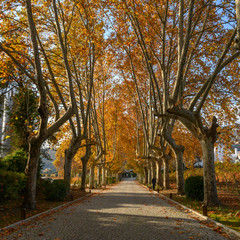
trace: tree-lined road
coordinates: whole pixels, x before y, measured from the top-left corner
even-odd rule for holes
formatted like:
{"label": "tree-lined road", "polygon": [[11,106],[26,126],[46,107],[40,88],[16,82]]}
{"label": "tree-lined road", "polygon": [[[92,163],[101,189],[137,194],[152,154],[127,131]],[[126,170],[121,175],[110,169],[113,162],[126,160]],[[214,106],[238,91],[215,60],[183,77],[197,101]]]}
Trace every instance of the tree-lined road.
{"label": "tree-lined road", "polygon": [[178,240],[183,239],[222,240],[227,239],[198,221],[190,217],[188,213],[177,209],[160,198],[156,195],[152,194],[132,179],[126,179],[113,187],[93,197],[57,212],[38,221],[30,225],[21,227],[18,231],[7,237],[5,239],[35,240],[42,239],[51,240],[58,239],[65,240],[90,239],[95,240],[99,239],[108,240],[121,240],[128,239],[147,240],[145,239]]}

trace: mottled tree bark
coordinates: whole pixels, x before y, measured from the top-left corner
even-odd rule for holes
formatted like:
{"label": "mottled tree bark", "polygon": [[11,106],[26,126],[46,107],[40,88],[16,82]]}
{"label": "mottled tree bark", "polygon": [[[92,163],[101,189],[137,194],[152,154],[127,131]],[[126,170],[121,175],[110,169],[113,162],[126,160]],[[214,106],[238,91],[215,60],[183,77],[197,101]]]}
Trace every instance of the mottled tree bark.
{"label": "mottled tree bark", "polygon": [[237,27],[237,38],[235,40],[236,45],[235,43],[235,45],[238,50],[240,50],[240,0],[235,0],[236,7],[236,11]]}
{"label": "mottled tree bark", "polygon": [[201,148],[202,146],[203,158],[203,165],[204,185],[204,203],[210,206],[215,206],[220,205],[220,202],[218,198],[216,184],[215,172],[214,157],[214,144],[211,136],[204,136],[202,140],[200,140]]}
{"label": "mottled tree bark", "polygon": [[183,160],[183,156],[184,148],[179,147],[176,151],[175,149],[176,161],[176,175],[177,189],[177,193],[182,195],[183,193],[184,195],[184,177]]}

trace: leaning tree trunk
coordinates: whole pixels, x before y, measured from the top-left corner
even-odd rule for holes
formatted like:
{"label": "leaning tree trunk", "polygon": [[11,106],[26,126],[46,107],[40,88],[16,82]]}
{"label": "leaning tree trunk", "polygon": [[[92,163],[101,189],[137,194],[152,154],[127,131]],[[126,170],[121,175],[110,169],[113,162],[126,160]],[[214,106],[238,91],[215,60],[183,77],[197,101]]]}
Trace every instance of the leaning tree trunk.
{"label": "leaning tree trunk", "polygon": [[201,140],[200,138],[200,143],[202,148],[203,156],[203,166],[204,186],[204,203],[210,206],[216,206],[220,205],[220,202],[217,195],[216,180],[215,175],[214,154],[214,142],[212,138],[212,136],[209,136],[205,135]]}
{"label": "leaning tree trunk", "polygon": [[165,189],[169,189],[170,188],[169,179],[169,161],[168,159],[164,159],[163,164],[164,162],[164,172],[163,181],[163,185]]}
{"label": "leaning tree trunk", "polygon": [[178,146],[178,148],[174,150],[176,158],[176,175],[177,189],[177,193],[183,195],[184,193],[184,178],[183,161],[183,157],[184,147],[182,146]]}
{"label": "leaning tree trunk", "polygon": [[162,173],[161,169],[162,167],[162,160],[158,160],[157,162],[156,160],[156,180],[157,186],[161,187],[163,186]]}
{"label": "leaning tree trunk", "polygon": [[144,168],[144,183],[147,184],[148,184],[148,170],[146,166]]}
{"label": "leaning tree trunk", "polygon": [[30,141],[29,146],[29,151],[28,162],[26,168],[27,184],[26,193],[25,191],[24,206],[28,209],[35,209],[36,203],[36,195],[37,175],[38,169],[40,154],[40,150],[42,145],[42,141],[38,138],[33,137]]}
{"label": "leaning tree trunk", "polygon": [[94,171],[95,169],[95,165],[91,165],[90,167],[89,180],[89,189],[94,189],[94,179],[95,175]]}

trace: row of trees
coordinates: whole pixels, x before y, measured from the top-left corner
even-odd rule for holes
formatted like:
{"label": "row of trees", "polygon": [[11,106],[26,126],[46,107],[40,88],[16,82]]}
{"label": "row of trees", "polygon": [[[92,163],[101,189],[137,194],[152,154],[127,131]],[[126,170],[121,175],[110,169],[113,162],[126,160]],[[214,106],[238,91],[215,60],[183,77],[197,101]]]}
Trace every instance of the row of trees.
{"label": "row of trees", "polygon": [[1,61],[1,78],[3,87],[13,81],[27,89],[32,89],[38,98],[38,112],[34,124],[28,123],[27,133],[28,149],[28,163],[26,168],[27,182],[27,190],[25,198],[25,206],[34,209],[36,201],[36,189],[40,150],[45,140],[51,140],[52,144],[59,144],[59,159],[64,159],[64,178],[70,189],[71,168],[74,157],[76,162],[81,159],[83,172],[81,189],[85,189],[87,165],[90,162],[92,173],[95,166],[100,164],[105,172],[105,165],[118,172],[127,158],[135,159],[134,148],[136,144],[136,161],[132,164],[145,171],[145,178],[150,181],[156,165],[159,174],[164,163],[163,185],[169,187],[168,171],[170,159],[176,159],[176,174],[178,193],[184,193],[183,162],[185,148],[181,139],[185,132],[179,124],[180,121],[200,144],[202,150],[204,163],[204,186],[205,192],[204,201],[211,206],[219,204],[216,188],[214,166],[214,144],[217,138],[217,119],[215,115],[219,116],[221,122],[234,122],[236,117],[239,77],[239,68],[237,60],[240,54],[240,45],[239,0],[234,4],[230,1],[183,1],[166,0],[130,1],[124,0],[104,1],[86,0],[74,1],[70,0],[56,1],[6,0],[1,5],[1,35],[0,39]]}
{"label": "row of trees", "polygon": [[[240,55],[239,48],[239,28],[234,28],[235,14],[233,2],[201,1],[194,1],[113,1],[109,18],[112,22],[115,39],[122,48],[121,61],[124,68],[123,77],[135,84],[136,94],[133,94],[134,101],[138,103],[138,108],[140,113],[143,135],[142,145],[137,147],[137,154],[147,168],[145,175],[154,175],[154,166],[156,161],[159,170],[164,162],[164,186],[169,188],[168,171],[169,160],[174,157],[176,161],[176,174],[178,193],[184,194],[183,161],[184,146],[177,142],[173,133],[178,128],[177,121],[181,123],[199,141],[202,150],[204,165],[203,169],[204,179],[204,201],[209,205],[219,205],[216,187],[214,161],[214,145],[218,136],[217,112],[224,111],[221,117],[223,121],[236,119],[231,115],[236,115],[235,100],[240,96],[237,90],[239,83],[239,67],[237,59]],[[238,17],[239,3],[236,3]]]}

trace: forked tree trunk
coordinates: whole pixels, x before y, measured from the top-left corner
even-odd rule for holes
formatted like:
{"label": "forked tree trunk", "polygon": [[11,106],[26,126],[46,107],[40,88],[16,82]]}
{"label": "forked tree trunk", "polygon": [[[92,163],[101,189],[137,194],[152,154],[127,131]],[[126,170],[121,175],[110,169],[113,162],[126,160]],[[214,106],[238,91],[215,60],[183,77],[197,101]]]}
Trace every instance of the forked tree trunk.
{"label": "forked tree trunk", "polygon": [[202,148],[203,156],[203,166],[204,186],[204,203],[208,205],[209,206],[216,206],[220,205],[220,202],[217,195],[216,180],[215,175],[214,154],[214,144],[211,136],[207,136],[205,135],[201,140],[200,138],[200,143]]}
{"label": "forked tree trunk", "polygon": [[164,172],[163,181],[163,185],[165,189],[169,189],[170,188],[169,179],[169,161],[168,159],[164,159]]}
{"label": "forked tree trunk", "polygon": [[94,189],[94,179],[95,175],[94,171],[95,169],[95,165],[91,165],[90,167],[89,180],[89,189]]}
{"label": "forked tree trunk", "polygon": [[101,166],[98,166],[97,169],[97,187],[99,188],[101,185]]}
{"label": "forked tree trunk", "polygon": [[40,150],[43,142],[36,138],[32,138],[29,145],[29,152],[28,161],[26,169],[27,182],[27,186],[25,194],[24,202],[24,206],[28,209],[35,209],[36,203],[36,195],[37,175],[38,169],[40,154]]}
{"label": "forked tree trunk", "polygon": [[163,187],[161,186],[163,186],[162,173],[161,169],[162,167],[162,160],[158,160],[156,163],[156,180],[157,186]]}

